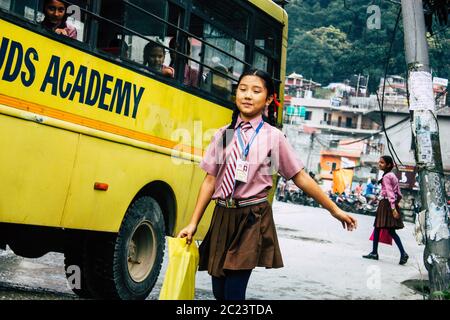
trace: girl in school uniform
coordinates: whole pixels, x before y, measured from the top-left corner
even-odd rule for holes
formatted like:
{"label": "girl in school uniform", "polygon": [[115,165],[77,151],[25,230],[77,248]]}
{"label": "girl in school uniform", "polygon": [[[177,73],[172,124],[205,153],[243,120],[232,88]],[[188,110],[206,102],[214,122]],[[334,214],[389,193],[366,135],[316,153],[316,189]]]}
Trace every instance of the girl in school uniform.
{"label": "girl in school uniform", "polygon": [[44,13],[45,17],[41,24],[43,27],[56,33],[73,39],[77,39],[77,29],[66,21],[69,15],[67,12],[68,5],[65,1],[50,0],[46,0],[44,3]]}
{"label": "girl in school uniform", "polygon": [[162,75],[167,77],[174,78],[175,76],[175,71],[172,67],[164,65],[165,56],[166,52],[165,48],[158,42],[149,42],[144,48],[144,65],[147,65],[149,69],[151,69],[161,73]]}
{"label": "girl in school uniform", "polygon": [[380,197],[382,198],[379,203],[374,224],[373,251],[362,258],[378,260],[378,247],[379,237],[381,229],[387,229],[389,233],[394,240],[400,251],[400,258],[399,265],[405,265],[409,257],[404,249],[400,238],[394,230],[404,228],[398,204],[402,198],[397,177],[392,171],[394,164],[392,157],[388,156],[382,156],[379,160],[378,165],[380,170],[384,171],[383,175],[380,181],[381,185],[381,190]]}
{"label": "girl in school uniform", "polygon": [[[276,171],[288,180],[293,179],[294,183],[314,198],[350,231],[356,228],[356,220],[338,208],[326,195],[304,169],[302,162],[296,157],[295,153],[282,132],[275,127],[274,108],[274,84],[269,74],[260,70],[250,70],[242,74],[238,82],[236,97],[236,107],[233,113],[231,124],[220,129],[213,138],[200,165],[206,172],[206,176],[201,186],[195,208],[190,223],[178,233],[178,237],[186,237],[187,244],[191,242],[203,214],[211,199],[217,201],[209,230],[199,248],[200,254],[199,270],[207,270],[212,277],[213,294],[217,300],[244,300],[248,281],[254,267],[278,268],[283,267],[283,263],[273,219],[271,206],[267,200],[268,193],[272,186],[272,176]],[[262,117],[267,107],[267,117]]]}

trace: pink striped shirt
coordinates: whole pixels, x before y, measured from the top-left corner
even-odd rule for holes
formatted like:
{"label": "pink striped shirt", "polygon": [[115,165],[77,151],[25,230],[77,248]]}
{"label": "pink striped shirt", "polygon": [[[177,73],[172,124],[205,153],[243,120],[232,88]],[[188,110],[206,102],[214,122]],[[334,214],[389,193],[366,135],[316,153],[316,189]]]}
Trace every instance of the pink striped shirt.
{"label": "pink striped shirt", "polygon": [[[249,173],[247,183],[237,182],[233,198],[238,200],[256,197],[261,198],[267,196],[268,192],[271,188],[273,182],[272,175],[278,172],[287,179],[291,179],[304,168],[303,163],[298,158],[282,132],[268,123],[264,123],[250,148],[247,160],[249,163]],[[232,146],[236,137],[236,130],[232,139],[225,150],[225,158],[224,155],[222,136],[228,125],[219,129],[212,139],[210,144],[199,166],[209,174],[216,177],[215,188],[212,199],[222,198],[221,190],[221,186],[226,170],[226,162],[232,149]],[[248,130],[246,135],[249,140],[262,120],[261,116],[250,121],[252,128]],[[237,128],[243,120],[239,117],[235,127]]]}
{"label": "pink striped shirt", "polygon": [[388,199],[390,203],[392,209],[396,208],[395,207],[395,204],[402,199],[402,195],[399,186],[398,180],[394,173],[390,172],[389,171],[382,179],[381,186],[382,184],[380,196],[381,195],[383,197]]}

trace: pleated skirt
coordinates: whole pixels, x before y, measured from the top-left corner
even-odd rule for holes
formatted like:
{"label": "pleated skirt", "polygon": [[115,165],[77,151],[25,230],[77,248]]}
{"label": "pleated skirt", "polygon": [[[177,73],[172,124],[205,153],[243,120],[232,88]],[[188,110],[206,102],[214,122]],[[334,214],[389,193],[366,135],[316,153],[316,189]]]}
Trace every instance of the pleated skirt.
{"label": "pleated skirt", "polygon": [[271,205],[267,202],[263,203],[241,208],[227,208],[216,205],[213,215],[210,227],[206,235],[199,248],[200,256],[199,267],[199,271],[207,270],[210,275],[217,277],[224,277],[226,270],[250,270],[256,267],[277,268],[283,267],[283,263],[276,232]]}
{"label": "pleated skirt", "polygon": [[[379,203],[374,223],[374,227],[381,228],[387,228],[400,229],[404,228],[404,226],[401,215],[399,219],[395,219],[392,214],[391,205],[387,199],[382,199]],[[396,204],[396,209],[400,214],[400,210],[398,204]]]}

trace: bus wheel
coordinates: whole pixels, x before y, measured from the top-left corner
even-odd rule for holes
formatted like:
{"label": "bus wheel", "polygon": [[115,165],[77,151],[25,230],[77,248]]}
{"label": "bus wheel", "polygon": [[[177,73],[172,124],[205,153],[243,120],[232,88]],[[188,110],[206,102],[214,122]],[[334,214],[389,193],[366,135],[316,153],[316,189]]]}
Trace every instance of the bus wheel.
{"label": "bus wheel", "polygon": [[95,299],[143,300],[148,296],[157,280],[160,271],[164,253],[165,240],[164,221],[161,209],[156,201],[152,197],[144,196],[133,201],[126,213],[119,230],[118,234],[106,233],[100,233],[90,236],[87,241],[86,282],[89,291]]}
{"label": "bus wheel", "polygon": [[156,281],[160,271],[164,253],[165,240],[164,223],[162,212],[157,202],[151,197],[145,196],[136,200],[129,209],[120,229],[116,242],[114,258],[114,276],[119,297],[123,299],[144,299],[148,296]]}

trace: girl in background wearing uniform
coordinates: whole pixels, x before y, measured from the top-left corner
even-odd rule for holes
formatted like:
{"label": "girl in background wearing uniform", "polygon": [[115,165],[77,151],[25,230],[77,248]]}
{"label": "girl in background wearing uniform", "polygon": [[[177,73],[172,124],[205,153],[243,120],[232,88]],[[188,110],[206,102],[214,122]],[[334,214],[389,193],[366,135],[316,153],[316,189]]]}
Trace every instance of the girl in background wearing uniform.
{"label": "girl in background wearing uniform", "polygon": [[[269,74],[260,70],[251,70],[242,74],[238,82],[236,97],[236,107],[233,113],[231,124],[220,129],[213,138],[200,165],[207,173],[200,189],[197,201],[190,223],[178,233],[178,237],[185,237],[190,244],[203,214],[211,199],[217,201],[209,230],[199,248],[200,254],[199,270],[207,270],[212,277],[213,294],[217,300],[244,300],[248,281],[254,267],[281,268],[283,264],[273,219],[271,206],[267,200],[267,195],[272,186],[272,175],[277,171],[288,180],[293,179],[294,183],[310,195],[326,209],[350,231],[356,228],[356,220],[337,207],[323,192],[313,179],[305,172],[302,162],[296,157],[295,153],[282,132],[275,127],[274,106],[274,84]],[[268,117],[263,120],[263,113],[266,108]]]}
{"label": "girl in background wearing uniform", "polygon": [[379,203],[374,224],[373,251],[362,258],[378,260],[378,247],[379,237],[381,229],[387,229],[389,233],[394,240],[400,251],[400,260],[398,264],[405,265],[409,257],[404,249],[400,238],[395,231],[395,229],[401,229],[405,226],[402,221],[398,204],[402,197],[399,186],[397,177],[391,172],[394,166],[393,158],[389,156],[382,156],[379,160],[378,165],[380,170],[385,171],[379,183],[381,183],[381,195],[382,199]]}

